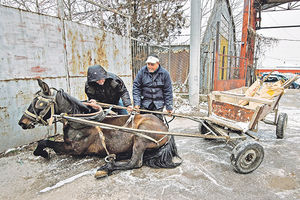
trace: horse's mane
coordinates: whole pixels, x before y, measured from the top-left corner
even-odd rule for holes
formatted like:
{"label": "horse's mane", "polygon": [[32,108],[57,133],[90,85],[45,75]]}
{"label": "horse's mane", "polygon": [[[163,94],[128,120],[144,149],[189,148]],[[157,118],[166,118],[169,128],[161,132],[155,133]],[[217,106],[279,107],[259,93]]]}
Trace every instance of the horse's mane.
{"label": "horse's mane", "polygon": [[57,95],[61,95],[62,98],[66,100],[70,103],[70,105],[68,109],[68,113],[71,114],[85,114],[90,113],[94,110],[93,109],[85,105],[79,100],[74,97],[71,96],[62,89],[60,89],[57,93]]}

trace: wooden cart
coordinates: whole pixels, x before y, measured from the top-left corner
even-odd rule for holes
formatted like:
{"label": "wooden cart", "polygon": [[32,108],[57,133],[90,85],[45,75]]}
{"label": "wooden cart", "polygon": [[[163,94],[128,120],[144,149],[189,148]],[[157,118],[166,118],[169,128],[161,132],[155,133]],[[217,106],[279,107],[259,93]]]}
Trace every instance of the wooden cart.
{"label": "wooden cart", "polygon": [[[199,133],[206,135],[225,136],[229,137],[228,143],[233,147],[231,158],[231,163],[236,171],[240,173],[249,173],[255,170],[262,162],[264,155],[263,147],[258,142],[258,138],[252,133],[258,131],[258,122],[262,121],[276,126],[276,132],[277,138],[283,138],[287,123],[287,113],[282,113],[278,114],[278,104],[283,94],[283,92],[272,100],[263,99],[254,97],[246,97],[244,94],[246,89],[248,88],[244,87],[224,92],[219,91],[215,91],[208,95],[208,116],[203,118],[199,125]],[[245,100],[250,102],[254,102],[257,106],[253,107],[239,105],[240,100]],[[270,112],[275,112],[275,116],[274,121],[268,121],[264,119]],[[230,138],[237,134],[243,136],[240,140],[231,140]]]}
{"label": "wooden cart", "polygon": [[[214,91],[208,95],[208,116],[202,119],[199,124],[199,133],[206,135],[225,136],[229,137],[228,142],[233,148],[231,158],[231,163],[236,171],[240,173],[249,173],[255,170],[262,162],[264,155],[263,147],[258,142],[258,138],[252,133],[257,131],[259,121],[276,126],[276,135],[278,139],[283,139],[286,128],[288,119],[288,115],[285,113],[278,113],[279,101],[284,93],[284,89],[288,88],[292,82],[296,80],[299,76],[294,76],[293,78],[283,83],[281,91],[271,99],[267,99],[256,97],[250,97],[245,95],[247,87],[238,88],[228,91]],[[230,140],[231,136],[236,134],[246,136],[241,140]],[[275,113],[273,121],[266,119],[266,116],[271,113]],[[241,101],[248,102],[246,106],[241,105]],[[263,84],[263,80],[262,82],[259,84]]]}

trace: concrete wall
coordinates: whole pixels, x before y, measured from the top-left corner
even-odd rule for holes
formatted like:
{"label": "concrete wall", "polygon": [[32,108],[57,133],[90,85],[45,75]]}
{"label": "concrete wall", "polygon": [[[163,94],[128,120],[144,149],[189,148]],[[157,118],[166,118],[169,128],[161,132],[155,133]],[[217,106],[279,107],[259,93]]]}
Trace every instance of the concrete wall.
{"label": "concrete wall", "polygon": [[121,36],[92,27],[68,21],[62,21],[58,18],[36,14],[12,8],[0,6],[0,153],[10,148],[18,146],[42,139],[47,135],[51,135],[54,131],[54,127],[40,127],[30,130],[23,130],[17,124],[20,118],[31,102],[35,93],[39,88],[36,79],[38,77],[42,78],[50,87],[54,87],[58,89],[62,88],[81,100],[86,99],[84,92],[84,86],[88,66],[98,64],[104,66],[107,70],[120,76],[124,81],[128,89],[131,90],[132,86],[130,40],[128,37]]}

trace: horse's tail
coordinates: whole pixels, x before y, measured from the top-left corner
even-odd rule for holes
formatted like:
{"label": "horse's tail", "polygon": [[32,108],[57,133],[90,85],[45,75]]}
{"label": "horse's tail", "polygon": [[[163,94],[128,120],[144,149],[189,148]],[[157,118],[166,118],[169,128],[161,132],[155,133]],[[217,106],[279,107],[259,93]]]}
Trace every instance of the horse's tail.
{"label": "horse's tail", "polygon": [[[182,159],[181,158],[178,154],[177,152],[177,148],[175,142],[174,136],[171,136],[170,140],[164,145],[157,149],[146,150],[143,157],[143,161],[145,165],[154,168],[174,168],[178,166],[182,163]],[[179,158],[180,162],[174,162],[173,159],[175,157]]]}

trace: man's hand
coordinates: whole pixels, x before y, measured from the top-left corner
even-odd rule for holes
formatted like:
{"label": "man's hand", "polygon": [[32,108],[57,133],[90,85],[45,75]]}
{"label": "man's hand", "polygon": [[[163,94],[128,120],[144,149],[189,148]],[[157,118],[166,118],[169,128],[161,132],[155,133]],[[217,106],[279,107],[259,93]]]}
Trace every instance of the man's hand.
{"label": "man's hand", "polygon": [[100,105],[96,104],[96,103],[95,99],[94,101],[84,102],[82,102],[84,105],[89,106],[96,110],[102,110],[102,107]]}
{"label": "man's hand", "polygon": [[130,105],[129,107],[128,105],[126,109],[128,112],[132,112],[133,111],[133,107]]}
{"label": "man's hand", "polygon": [[173,112],[172,110],[167,110],[168,116],[171,117]]}
{"label": "man's hand", "polygon": [[134,108],[137,113],[139,113],[140,106],[139,105],[135,105]]}
{"label": "man's hand", "polygon": [[90,98],[89,103],[96,104],[97,103],[96,100],[92,99],[91,100]]}

